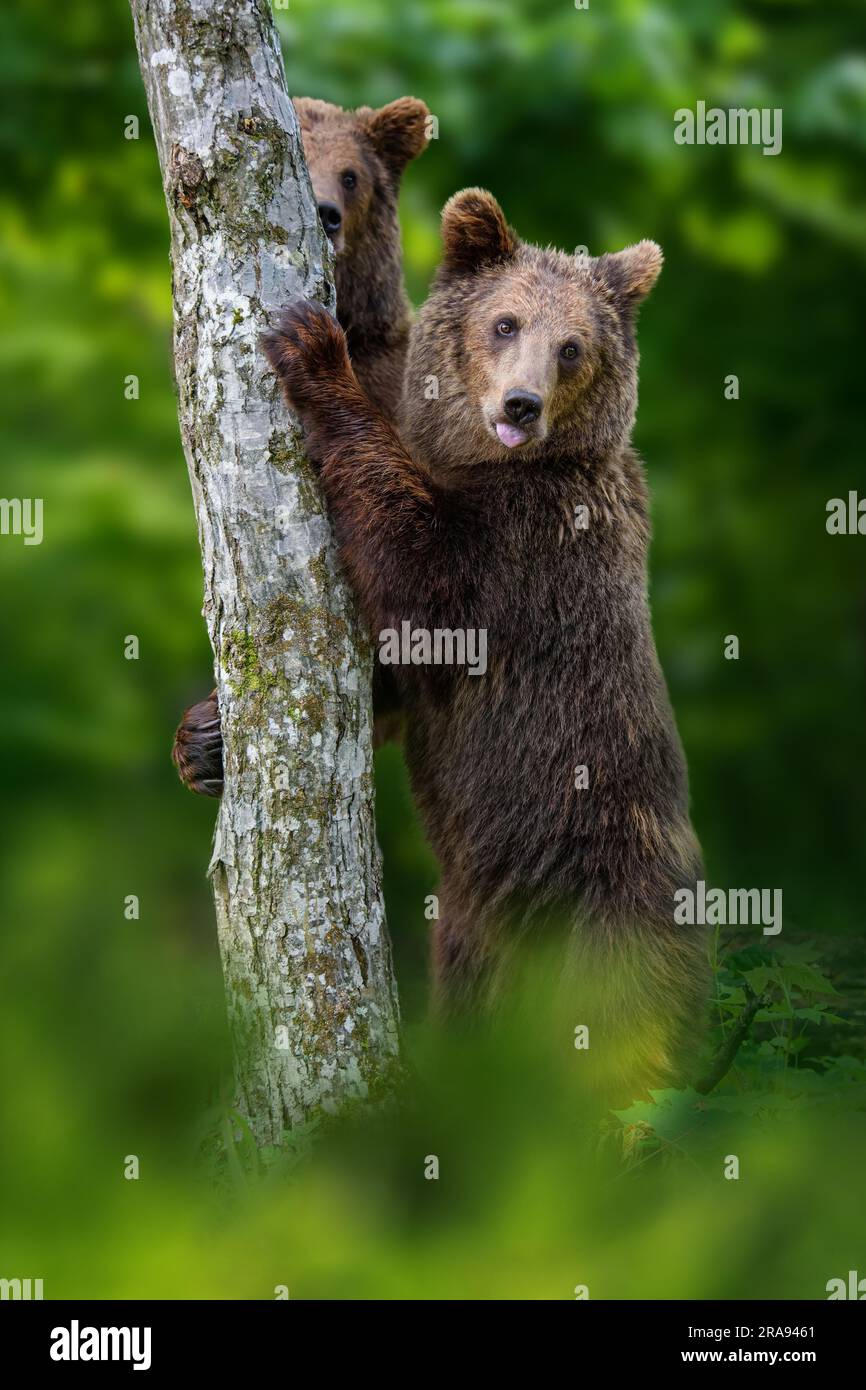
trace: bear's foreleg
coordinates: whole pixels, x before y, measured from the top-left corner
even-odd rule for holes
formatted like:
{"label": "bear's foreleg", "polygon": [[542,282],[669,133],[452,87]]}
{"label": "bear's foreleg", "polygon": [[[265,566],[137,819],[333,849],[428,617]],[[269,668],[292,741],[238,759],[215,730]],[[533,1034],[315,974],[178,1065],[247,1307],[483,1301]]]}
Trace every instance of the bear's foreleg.
{"label": "bear's foreleg", "polygon": [[437,601],[448,610],[448,593],[438,593],[448,574],[447,558],[444,564],[441,505],[431,480],[409,455],[392,425],[365,395],[352,368],[343,331],[321,305],[301,299],[280,312],[276,326],[263,335],[263,347],[291,406],[303,423],[309,456],[318,464],[335,523],[341,553],[354,586],[374,630],[399,617],[422,621]]}

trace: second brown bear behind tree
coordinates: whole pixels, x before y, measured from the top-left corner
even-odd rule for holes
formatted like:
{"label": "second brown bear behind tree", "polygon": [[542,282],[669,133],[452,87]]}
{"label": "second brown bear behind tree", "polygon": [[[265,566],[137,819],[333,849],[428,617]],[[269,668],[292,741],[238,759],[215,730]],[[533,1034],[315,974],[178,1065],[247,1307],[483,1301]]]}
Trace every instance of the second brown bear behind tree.
{"label": "second brown bear behind tree", "polygon": [[674,924],[674,893],[701,877],[701,857],[689,817],[686,767],[654,645],[647,596],[648,500],[643,468],[630,443],[637,398],[636,312],[661,271],[661,252],[651,241],[593,260],[522,244],[488,193],[470,189],[451,200],[443,212],[444,261],[412,335],[400,435],[368,399],[351,368],[343,333],[321,306],[300,301],[264,339],[269,358],[307,432],[309,455],[319,462],[343,560],[374,632],[486,630],[488,668],[482,677],[459,665],[393,666],[407,713],[406,753],[413,790],[443,875],[433,957],[439,998],[476,1005],[490,994],[517,939],[556,920],[567,922],[566,976],[575,986],[574,1024],[586,1024],[601,1083],[627,1094],[639,1086],[677,1084],[693,1069],[704,1022],[708,977],[706,942],[700,930]]}
{"label": "second brown bear behind tree", "polygon": [[[334,251],[338,319],[345,332],[354,368],[368,395],[390,419],[395,417],[400,402],[410,329],[410,308],[404,284],[398,205],[400,184],[406,165],[423,151],[428,141],[428,109],[422,101],[406,95],[382,107],[348,110],[315,98],[294,98],[305,157],[321,222]],[[223,784],[222,738],[216,690],[186,710],[175,734],[172,757],[183,783],[198,795],[221,796]],[[395,730],[397,705],[393,683],[380,671],[375,684],[376,729],[379,742]]]}

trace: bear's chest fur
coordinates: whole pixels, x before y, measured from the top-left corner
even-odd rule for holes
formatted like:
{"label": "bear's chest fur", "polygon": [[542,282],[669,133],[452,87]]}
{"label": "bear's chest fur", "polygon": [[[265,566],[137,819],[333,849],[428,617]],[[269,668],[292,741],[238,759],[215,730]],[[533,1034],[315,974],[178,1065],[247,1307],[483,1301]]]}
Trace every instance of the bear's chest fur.
{"label": "bear's chest fur", "polygon": [[[561,887],[579,887],[582,845],[600,816],[616,820],[635,799],[677,803],[685,795],[682,760],[652,642],[645,579],[646,518],[644,499],[625,486],[576,474],[561,481],[536,480],[507,492],[465,500],[471,516],[454,513],[452,523],[467,543],[459,573],[473,576],[440,607],[451,631],[461,631],[475,664],[416,664],[397,668],[407,712],[406,751],[413,787],[436,851],[465,861],[481,887],[489,875],[525,885],[555,875]],[[433,630],[429,652],[444,655]],[[662,781],[653,780],[661,760]]]}

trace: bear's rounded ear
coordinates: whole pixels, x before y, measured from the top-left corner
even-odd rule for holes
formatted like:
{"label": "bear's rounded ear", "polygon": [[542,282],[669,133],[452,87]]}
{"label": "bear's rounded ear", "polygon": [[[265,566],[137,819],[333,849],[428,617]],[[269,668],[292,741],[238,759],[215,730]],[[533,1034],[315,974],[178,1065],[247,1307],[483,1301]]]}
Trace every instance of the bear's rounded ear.
{"label": "bear's rounded ear", "polygon": [[429,111],[424,102],[406,95],[376,110],[366,108],[358,114],[362,128],[379,156],[395,179],[400,178],[407,164],[424,150],[429,140]]}
{"label": "bear's rounded ear", "polygon": [[453,195],[445,205],[442,214],[443,265],[446,269],[457,272],[470,272],[484,265],[505,262],[513,257],[520,243],[509,227],[497,201],[490,193],[478,188],[470,188]]}
{"label": "bear's rounded ear", "polygon": [[617,253],[604,255],[599,258],[598,265],[611,289],[625,307],[635,307],[643,301],[656,283],[663,264],[663,254],[661,248],[651,240],[642,241]]}

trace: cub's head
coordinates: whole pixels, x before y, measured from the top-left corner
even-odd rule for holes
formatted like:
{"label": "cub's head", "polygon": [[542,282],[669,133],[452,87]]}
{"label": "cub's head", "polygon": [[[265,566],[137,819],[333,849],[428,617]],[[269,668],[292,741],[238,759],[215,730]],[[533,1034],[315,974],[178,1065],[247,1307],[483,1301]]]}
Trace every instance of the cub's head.
{"label": "cub's head", "polygon": [[338,257],[356,246],[375,222],[374,214],[385,204],[389,210],[395,209],[401,178],[406,165],[424,149],[428,141],[428,110],[422,101],[405,96],[377,110],[365,106],[353,112],[317,99],[294,98],[306,159],[322,225]]}
{"label": "cub's head", "polygon": [[[616,254],[592,258],[528,246],[510,229],[496,200],[483,190],[469,189],[454,196],[443,209],[443,261],[414,335],[406,389],[408,428],[434,467],[437,441],[447,441],[440,461],[454,465],[460,461],[450,446],[455,441],[466,464],[509,460],[530,466],[544,457],[580,457],[590,460],[627,441],[636,409],[638,356],[634,328],[637,309],[661,271],[662,253],[656,244],[646,240]],[[418,384],[435,377],[439,399],[412,400]]]}

